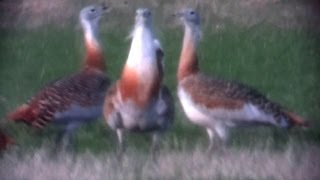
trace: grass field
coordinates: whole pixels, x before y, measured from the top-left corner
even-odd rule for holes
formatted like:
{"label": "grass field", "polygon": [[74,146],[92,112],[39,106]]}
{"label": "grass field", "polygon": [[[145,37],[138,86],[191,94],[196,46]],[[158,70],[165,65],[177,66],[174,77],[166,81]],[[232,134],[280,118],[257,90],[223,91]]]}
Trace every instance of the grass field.
{"label": "grass field", "polygon": [[[47,176],[51,179],[76,179],[81,176],[85,179],[104,179],[107,175],[111,179],[174,179],[178,178],[185,179],[314,179],[320,176],[316,170],[320,168],[319,160],[320,148],[320,105],[319,100],[320,76],[320,32],[298,28],[288,29],[281,29],[267,23],[242,27],[231,23],[218,30],[207,28],[203,30],[203,37],[199,48],[200,66],[203,71],[213,76],[240,81],[250,85],[258,89],[270,98],[296,112],[310,121],[311,127],[306,130],[296,129],[286,132],[278,129],[262,127],[256,128],[237,129],[232,131],[229,148],[224,152],[218,152],[210,158],[203,154],[207,143],[207,137],[201,128],[194,126],[186,120],[178,101],[176,101],[177,112],[174,127],[166,134],[160,157],[156,164],[148,159],[148,150],[150,139],[146,136],[134,135],[129,137],[129,152],[123,161],[119,162],[114,158],[116,147],[116,138],[101,119],[95,123],[82,127],[77,134],[74,154],[65,153],[59,158],[50,158],[47,151],[51,147],[57,128],[51,127],[42,132],[35,131],[22,124],[8,123],[4,118],[6,113],[25,101],[48,82],[75,72],[81,67],[83,52],[83,45],[80,27],[71,26],[59,27],[47,26],[30,30],[22,29],[0,29],[0,109],[1,127],[13,137],[18,144],[0,157],[0,174],[6,179],[42,179]],[[107,67],[107,74],[116,80],[127,57],[130,41],[126,40],[130,27],[123,28],[119,30],[103,25],[100,38],[105,51]],[[176,96],[176,71],[183,33],[180,28],[174,27],[155,30],[165,50],[165,82]],[[46,172],[46,168],[56,169],[52,172]],[[131,167],[134,163],[138,167]],[[7,172],[6,167],[10,167]]]}

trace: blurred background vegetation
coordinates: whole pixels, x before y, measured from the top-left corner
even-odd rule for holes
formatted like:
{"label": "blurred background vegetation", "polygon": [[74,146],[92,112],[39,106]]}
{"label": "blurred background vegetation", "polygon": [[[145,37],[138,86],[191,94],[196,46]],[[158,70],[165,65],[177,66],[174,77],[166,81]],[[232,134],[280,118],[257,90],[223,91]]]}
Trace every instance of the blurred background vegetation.
{"label": "blurred background vegetation", "polygon": [[225,27],[226,22],[231,22],[238,25],[248,27],[263,23],[268,23],[280,28],[306,28],[315,30],[319,30],[319,18],[320,12],[319,1],[315,0],[239,0],[235,1],[231,0],[175,0],[171,1],[165,0],[101,0],[55,0],[54,2],[49,0],[0,0],[1,20],[1,27],[38,28],[49,25],[61,27],[73,25],[78,23],[77,18],[79,10],[86,5],[101,2],[107,2],[113,9],[112,15],[108,16],[113,20],[108,23],[109,28],[113,25],[124,27],[128,26],[132,21],[131,17],[137,7],[147,7],[152,9],[155,15],[157,26],[163,26],[168,27],[172,26],[172,22],[167,22],[170,15],[179,9],[187,7],[195,7],[201,12],[202,18],[203,26],[213,29],[219,29]]}

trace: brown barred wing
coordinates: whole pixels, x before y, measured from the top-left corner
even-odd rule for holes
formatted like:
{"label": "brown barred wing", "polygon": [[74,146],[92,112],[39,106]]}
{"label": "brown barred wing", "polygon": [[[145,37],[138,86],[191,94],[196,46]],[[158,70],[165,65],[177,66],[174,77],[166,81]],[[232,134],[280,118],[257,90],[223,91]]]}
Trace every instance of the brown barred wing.
{"label": "brown barred wing", "polygon": [[251,87],[241,83],[233,81],[228,81],[220,79],[208,77],[202,74],[197,74],[199,75],[192,76],[188,78],[184,85],[185,87],[189,87],[189,91],[194,91],[190,94],[195,94],[198,100],[203,102],[206,106],[211,108],[220,107],[228,109],[237,109],[242,108],[245,104],[250,103],[265,113],[273,116],[277,123],[278,124],[283,124],[281,123],[284,119],[286,122],[284,126],[290,126],[293,124],[289,120],[289,118],[283,111],[284,108],[278,104],[271,101],[265,96],[261,93],[255,89]]}
{"label": "brown barred wing", "polygon": [[24,118],[23,116],[19,116],[20,120],[37,128],[42,128],[51,121],[54,121],[56,113],[60,113],[68,110],[72,105],[76,105],[80,106],[84,108],[89,108],[92,106],[97,106],[102,105],[106,90],[110,83],[109,79],[102,73],[95,71],[85,70],[73,75],[68,78],[64,78],[51,83],[45,87],[34,96],[30,100],[27,105],[28,107],[24,114],[29,114]]}

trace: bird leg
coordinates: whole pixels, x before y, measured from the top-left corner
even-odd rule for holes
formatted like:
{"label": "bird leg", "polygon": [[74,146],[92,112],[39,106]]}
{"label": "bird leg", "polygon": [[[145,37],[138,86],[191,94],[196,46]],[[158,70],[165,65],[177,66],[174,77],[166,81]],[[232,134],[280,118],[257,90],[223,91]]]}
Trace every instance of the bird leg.
{"label": "bird leg", "polygon": [[227,127],[224,124],[218,123],[216,125],[215,123],[214,129],[216,133],[219,138],[218,137],[219,142],[219,146],[220,150],[224,151],[226,146],[227,146],[228,137],[229,137],[228,131]]}
{"label": "bird leg", "polygon": [[152,134],[152,144],[150,150],[151,156],[153,160],[156,160],[156,158],[159,154],[161,139],[162,133],[158,132],[156,132]]}
{"label": "bird leg", "polygon": [[70,150],[72,145],[73,145],[74,141],[74,135],[75,131],[79,126],[81,124],[77,123],[71,123],[67,125],[66,126],[63,131],[61,131],[58,135],[56,139],[56,149],[62,151],[66,150]]}
{"label": "bird leg", "polygon": [[[223,150],[225,147],[227,143],[228,137],[228,132],[226,126],[220,123],[216,123],[213,128],[207,128],[206,130],[208,134],[209,138],[209,145],[207,151],[208,154],[210,154],[212,153],[214,149],[221,150]],[[216,134],[218,138],[214,138],[214,137]]]}
{"label": "bird leg", "polygon": [[126,150],[126,146],[124,140],[124,130],[122,129],[116,129],[116,131],[118,139],[118,144],[119,142],[118,147],[119,145],[117,155],[121,158],[125,152]]}
{"label": "bird leg", "polygon": [[215,133],[212,129],[208,128],[206,130],[208,134],[209,140],[209,145],[206,152],[207,154],[211,154],[213,151],[215,142],[214,144],[214,133]]}

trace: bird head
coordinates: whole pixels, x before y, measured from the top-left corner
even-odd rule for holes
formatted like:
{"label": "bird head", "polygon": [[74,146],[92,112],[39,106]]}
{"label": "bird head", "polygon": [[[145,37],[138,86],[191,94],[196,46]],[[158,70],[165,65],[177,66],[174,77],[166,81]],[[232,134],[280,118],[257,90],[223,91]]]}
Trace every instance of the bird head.
{"label": "bird head", "polygon": [[200,17],[198,12],[191,8],[187,8],[189,9],[185,9],[179,12],[174,14],[174,16],[180,18],[181,22],[182,21],[186,28],[187,29],[191,30],[192,35],[194,39],[196,42],[200,40],[202,36],[202,34],[200,28]]}
{"label": "bird head", "polygon": [[106,4],[102,4],[98,5],[91,5],[84,8],[80,11],[80,13],[79,17],[82,25],[84,29],[93,28],[95,29],[98,26],[100,18],[110,9]]}
{"label": "bird head", "polygon": [[181,20],[185,25],[193,27],[198,26],[200,26],[200,17],[197,11],[193,10],[195,9],[187,8],[189,9],[185,9],[173,15],[175,16],[181,19]]}
{"label": "bird head", "polygon": [[136,10],[135,23],[137,25],[151,25],[152,17],[151,11],[149,9],[145,8],[139,8]]}

